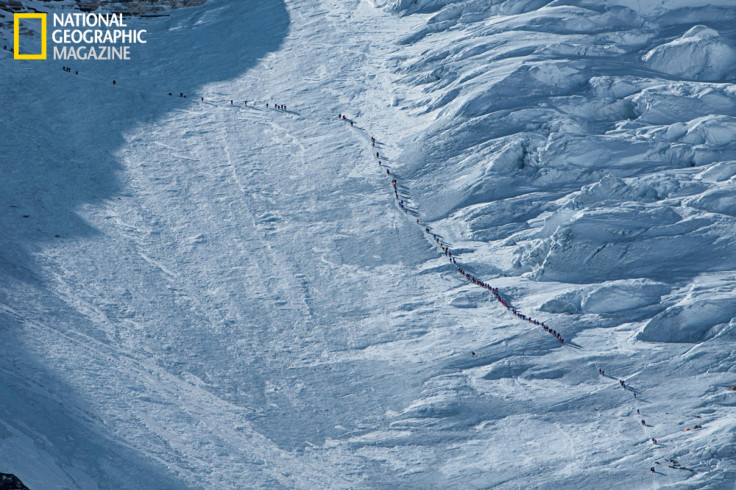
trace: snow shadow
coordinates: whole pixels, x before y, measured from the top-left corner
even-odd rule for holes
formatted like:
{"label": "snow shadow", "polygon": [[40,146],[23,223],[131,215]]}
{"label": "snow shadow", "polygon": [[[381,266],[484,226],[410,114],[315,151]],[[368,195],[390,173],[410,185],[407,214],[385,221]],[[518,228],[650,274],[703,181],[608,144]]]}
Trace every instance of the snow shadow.
{"label": "snow shadow", "polygon": [[[104,232],[90,224],[89,215],[109,214],[104,204],[129,197],[120,154],[123,147],[131,143],[131,129],[192,108],[191,101],[168,96],[168,92],[193,94],[209,83],[234,79],[281,46],[291,23],[283,1],[237,0],[210,0],[202,7],[170,11],[166,17],[127,19],[129,29],[147,29],[147,44],[131,46],[131,61],[15,61],[8,56],[0,57],[0,85],[3,89],[3,107],[0,122],[0,292],[0,335],[13,356],[3,355],[0,365],[0,395],[5,401],[0,408],[0,440],[30,449],[28,455],[40,454],[59,463],[55,470],[65,477],[70,485],[83,487],[95,484],[112,489],[138,481],[142,488],[183,488],[187,485],[171,474],[171,469],[108,435],[98,414],[86,406],[85,397],[66,384],[58,366],[68,365],[76,347],[59,345],[59,359],[41,356],[38,349],[26,349],[26,344],[47,332],[83,332],[76,309],[60,299],[49,285],[46,258],[69,252],[56,244],[89,239],[106,240]],[[0,468],[17,474],[27,485],[41,484],[43,461],[36,460]],[[72,68],[72,74],[62,70],[64,65]],[[36,311],[35,305],[42,304],[44,311]]]}
{"label": "snow shadow", "polygon": [[[125,197],[125,183],[120,180],[121,163],[117,154],[120,148],[127,143],[126,132],[140,123],[155,121],[168,115],[173,111],[191,109],[193,94],[207,84],[232,79],[241,75],[265,56],[279,48],[288,31],[289,17],[283,1],[270,2],[210,0],[202,7],[171,11],[168,18],[128,18],[129,29],[147,29],[146,45],[132,45],[132,61],[14,61],[8,56],[0,58],[0,82],[5,92],[3,116],[0,120],[0,227],[0,246],[5,260],[26,268],[33,260],[25,253],[41,241],[45,245],[59,240],[97,235],[97,231],[79,216],[79,210],[87,205]],[[62,72],[61,66],[71,66],[73,73]],[[191,95],[186,101],[177,97],[179,93]],[[248,87],[243,87],[243,95],[247,96]]]}
{"label": "snow shadow", "polygon": [[0,470],[12,471],[30,488],[119,488],[132,485],[142,488],[176,489],[190,487],[171,474],[164,465],[149,459],[131,448],[112,439],[109,434],[109,427],[88,409],[85,402],[45,365],[25,352],[21,342],[14,338],[14,331],[23,330],[26,322],[14,315],[0,312],[0,334],[4,340],[2,368],[0,374],[0,438],[3,442],[0,452]]}

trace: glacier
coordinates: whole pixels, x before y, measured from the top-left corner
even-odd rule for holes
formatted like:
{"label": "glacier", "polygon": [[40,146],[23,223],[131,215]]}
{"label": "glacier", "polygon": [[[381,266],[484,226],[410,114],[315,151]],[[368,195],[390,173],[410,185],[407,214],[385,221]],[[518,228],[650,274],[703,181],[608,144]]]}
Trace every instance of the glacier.
{"label": "glacier", "polygon": [[[736,8],[731,0],[695,3],[683,0],[273,0],[213,1],[125,21],[148,32],[148,44],[133,48],[131,62],[18,61],[0,50],[4,106],[0,126],[0,329],[4,346],[0,369],[0,472],[16,474],[29,488],[733,488],[736,480],[736,343],[736,264],[734,180],[736,173]],[[513,307],[563,333],[564,345],[508,312],[492,295],[459,275],[423,228],[429,226],[471,275],[494,286]],[[22,1],[25,10],[75,11],[75,2]],[[2,5],[0,44],[12,46],[11,2]]]}

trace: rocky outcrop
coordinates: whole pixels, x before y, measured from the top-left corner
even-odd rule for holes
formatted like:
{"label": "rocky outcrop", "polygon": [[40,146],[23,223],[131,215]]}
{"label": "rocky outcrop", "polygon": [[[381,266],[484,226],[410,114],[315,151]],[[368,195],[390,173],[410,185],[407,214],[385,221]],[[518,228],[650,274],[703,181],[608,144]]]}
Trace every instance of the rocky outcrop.
{"label": "rocky outcrop", "polygon": [[[171,9],[198,6],[204,4],[206,0],[76,0],[77,5],[77,9],[83,12],[93,12],[103,7],[108,7],[117,12],[121,12],[136,15],[154,13],[158,13],[167,9]],[[4,10],[10,12],[24,12],[36,10],[21,0],[0,0],[0,10]],[[52,4],[58,2],[58,0],[39,0],[39,1]]]}
{"label": "rocky outcrop", "polygon": [[12,474],[0,473],[0,490],[30,490],[22,482],[19,478]]}

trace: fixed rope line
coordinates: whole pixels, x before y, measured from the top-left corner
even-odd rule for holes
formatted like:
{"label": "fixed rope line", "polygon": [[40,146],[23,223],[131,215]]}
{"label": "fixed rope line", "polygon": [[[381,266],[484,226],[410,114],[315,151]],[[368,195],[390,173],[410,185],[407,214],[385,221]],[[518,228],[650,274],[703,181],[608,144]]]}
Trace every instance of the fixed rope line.
{"label": "fixed rope line", "polygon": [[[522,313],[512,305],[503,297],[498,289],[479,279],[462,267],[453,255],[451,249],[439,235],[433,232],[429,224],[423,224],[421,218],[415,218],[416,225],[422,228],[426,237],[431,238],[434,246],[438,247],[447,258],[450,264],[469,282],[490,291],[494,299],[516,317],[532,325],[540,327],[546,332],[556,338],[563,345],[565,341],[561,334],[544,323]],[[375,156],[380,167],[385,169],[387,177],[391,179],[391,184],[398,207],[404,214],[416,216],[418,213],[408,207],[405,201],[409,200],[411,196],[403,197],[396,175],[391,173],[389,166],[383,164],[380,152],[376,152]],[[199,100],[195,98],[189,98],[181,92],[177,98],[169,91],[168,98],[184,99],[191,103],[214,107],[229,106],[240,110],[247,109],[261,111],[257,107],[249,106],[247,99],[241,106],[239,100],[237,104],[233,100],[222,100],[210,101],[201,96]],[[298,112],[287,110],[286,105],[270,104],[266,103],[266,109],[272,109],[276,112],[282,112],[299,115]],[[144,96],[150,96],[154,94],[142,89],[122,87],[113,80],[113,85],[129,92],[138,93]],[[92,77],[80,76],[78,71],[74,71],[74,75],[91,82],[104,82],[104,80]],[[348,118],[340,113],[339,119],[348,123],[354,128],[354,120]],[[374,137],[370,137],[372,148],[375,148],[377,141]],[[630,390],[623,380],[618,381],[625,390]],[[599,373],[604,377],[608,377],[603,370],[599,368]],[[642,418],[641,423],[643,428],[649,427]],[[651,438],[656,446],[658,440]],[[694,429],[700,429],[701,425],[696,425]],[[637,416],[641,416],[640,410],[637,410]],[[72,73],[70,69],[64,69],[68,73]],[[634,389],[634,399],[637,392]],[[653,466],[651,471],[656,473]],[[159,97],[168,97],[163,94]],[[692,471],[690,468],[682,468]]]}

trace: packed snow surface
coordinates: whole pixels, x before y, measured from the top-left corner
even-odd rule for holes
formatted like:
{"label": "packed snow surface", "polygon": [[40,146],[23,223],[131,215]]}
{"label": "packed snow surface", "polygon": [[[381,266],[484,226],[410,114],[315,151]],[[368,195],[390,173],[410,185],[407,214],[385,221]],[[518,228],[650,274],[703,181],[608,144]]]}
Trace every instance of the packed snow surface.
{"label": "packed snow surface", "polygon": [[[127,21],[149,35],[128,62],[14,61],[9,51],[0,51],[3,115],[0,119],[0,330],[0,472],[16,474],[29,488],[659,488],[734,488],[736,471],[736,204],[736,7],[732,0],[500,0],[239,0],[209,0],[205,5]],[[488,291],[463,278],[438,247],[441,242],[468,274],[497,288],[509,306],[563,334],[564,344],[505,309]],[[27,9],[66,9],[74,2],[26,2]],[[1,44],[12,45],[12,31],[3,30]]]}

